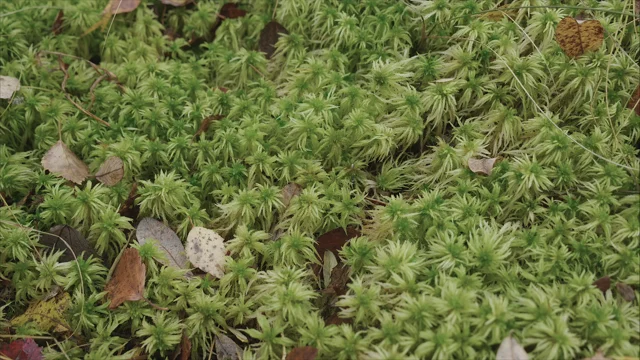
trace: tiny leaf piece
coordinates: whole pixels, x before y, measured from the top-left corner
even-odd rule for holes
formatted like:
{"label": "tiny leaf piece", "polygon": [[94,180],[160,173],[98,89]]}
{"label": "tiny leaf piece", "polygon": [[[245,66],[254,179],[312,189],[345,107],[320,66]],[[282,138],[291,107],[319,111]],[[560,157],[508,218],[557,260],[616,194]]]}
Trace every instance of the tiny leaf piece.
{"label": "tiny leaf piece", "polygon": [[558,24],[556,28],[556,40],[567,56],[572,57],[582,56],[585,52],[594,51],[600,48],[604,39],[604,29],[601,23],[597,20],[589,20],[579,23],[574,17],[564,17]]}
{"label": "tiny leaf piece", "polygon": [[16,91],[20,90],[20,82],[17,78],[6,76],[0,76],[0,99],[10,99]]}
{"label": "tiny leaf piece", "polygon": [[316,359],[318,351],[315,347],[307,346],[302,347],[297,347],[292,349],[286,356],[286,360],[312,360]]}
{"label": "tiny leaf piece", "polygon": [[636,115],[640,116],[640,85],[638,85],[635,90],[630,99],[627,105],[628,108],[634,110],[636,114]]}
{"label": "tiny leaf piece", "polygon": [[201,227],[194,227],[189,233],[187,237],[186,250],[187,257],[192,264],[217,278],[222,278],[224,274],[224,266],[226,253],[224,243],[224,239],[214,231]]}
{"label": "tiny leaf piece", "polygon": [[52,31],[54,35],[58,35],[62,32],[62,28],[64,21],[64,14],[63,10],[60,10],[57,15],[54,21],[54,23],[52,27]]}
{"label": "tiny leaf piece", "polygon": [[529,359],[528,355],[522,346],[510,335],[504,339],[499,348],[496,356],[496,360],[527,360]]}
{"label": "tiny leaf piece", "polygon": [[331,282],[331,277],[333,269],[338,265],[338,262],[334,253],[328,250],[324,252],[323,261],[323,276],[324,284],[325,288],[329,286]]}
{"label": "tiny leaf piece", "polygon": [[124,175],[124,163],[119,157],[115,156],[111,156],[103,162],[95,176],[97,180],[104,184],[108,186],[113,186],[120,182]]}
{"label": "tiny leaf piece", "polygon": [[144,299],[144,290],[146,271],[146,266],[144,265],[137,249],[133,248],[128,248],[123,253],[116,267],[112,277],[106,285],[105,290],[110,301],[109,309],[115,309],[125,301],[135,301]]}
{"label": "tiny leaf piece", "polygon": [[217,360],[239,360],[242,356],[243,352],[242,348],[235,343],[232,339],[223,334],[219,334],[215,336],[215,345]]}
{"label": "tiny leaf piece", "polygon": [[635,297],[635,293],[632,287],[622,282],[618,282],[616,285],[616,288],[618,292],[622,296],[624,300],[630,302],[634,301]]}
{"label": "tiny leaf piece", "polygon": [[136,228],[136,236],[138,243],[142,245],[150,241],[154,243],[165,255],[165,259],[158,259],[162,264],[181,269],[185,269],[188,261],[182,242],[173,230],[158,220],[151,218],[143,218]]}
{"label": "tiny leaf piece", "polygon": [[188,360],[191,358],[191,354],[192,344],[191,340],[188,338],[186,328],[183,332],[182,338],[180,346],[180,360]]}
{"label": "tiny leaf piece", "polygon": [[600,349],[591,357],[583,359],[586,360],[611,360],[611,359],[606,357],[601,349]]}
{"label": "tiny leaf piece", "polygon": [[47,152],[42,159],[42,166],[51,172],[77,184],[81,184],[89,175],[89,170],[86,164],[81,160],[60,140],[47,151]]}
{"label": "tiny leaf piece", "polygon": [[244,10],[239,8],[237,3],[225,3],[220,10],[219,14],[223,17],[229,19],[233,19],[245,16],[247,12]]}
{"label": "tiny leaf piece", "polygon": [[20,326],[29,323],[33,323],[40,331],[47,332],[52,329],[56,332],[66,332],[69,328],[64,317],[64,314],[71,304],[71,296],[67,293],[61,293],[56,296],[45,301],[39,301],[29,306],[25,312],[11,320],[10,324],[13,326]]}
{"label": "tiny leaf piece", "polygon": [[111,0],[105,9],[105,12],[108,12],[109,15],[113,15],[132,12],[137,9],[140,4],[141,0]]}
{"label": "tiny leaf piece", "polygon": [[296,183],[291,182],[293,183],[288,183],[282,190],[281,194],[283,199],[282,202],[286,209],[289,205],[292,199],[300,194],[302,190],[302,187]]}
{"label": "tiny leaf piece", "polygon": [[470,158],[468,161],[468,166],[470,170],[477,174],[479,173],[487,175],[490,175],[496,162],[499,158],[480,159]]}
{"label": "tiny leaf piece", "polygon": [[333,252],[336,256],[340,255],[338,253],[346,243],[350,239],[360,236],[360,232],[354,227],[350,226],[345,230],[341,228],[338,228],[331,230],[317,238],[316,249],[318,254],[324,254],[328,250]]}
{"label": "tiny leaf piece", "polygon": [[[77,256],[86,259],[91,255],[95,253],[83,235],[75,229],[67,225],[57,225],[49,229],[49,233],[43,233],[39,239],[40,244],[44,245],[52,249],[52,251],[63,251],[63,255],[59,259],[60,262],[75,261]],[[70,246],[73,251],[73,253],[69,248]]]}
{"label": "tiny leaf piece", "polygon": [[8,344],[3,344],[0,348],[0,355],[7,357],[10,359],[31,360],[39,360],[43,359],[42,349],[38,346],[32,338],[22,339],[16,340]]}
{"label": "tiny leaf piece", "polygon": [[611,284],[611,280],[609,276],[605,276],[593,282],[593,285],[599,289],[604,294],[610,288]]}
{"label": "tiny leaf piece", "polygon": [[271,58],[275,52],[275,46],[281,34],[288,34],[287,29],[276,21],[270,21],[265,27],[262,31],[260,35],[259,44],[259,50],[264,53],[267,59]]}
{"label": "tiny leaf piece", "polygon": [[161,3],[167,5],[171,5],[175,7],[181,7],[186,5],[192,2],[192,0],[161,0]]}

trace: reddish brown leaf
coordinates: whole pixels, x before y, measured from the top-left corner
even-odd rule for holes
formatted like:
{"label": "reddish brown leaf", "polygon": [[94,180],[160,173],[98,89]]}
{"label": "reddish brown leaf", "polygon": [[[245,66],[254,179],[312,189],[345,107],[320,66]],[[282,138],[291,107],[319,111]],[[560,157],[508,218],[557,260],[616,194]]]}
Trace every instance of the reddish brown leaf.
{"label": "reddish brown leaf", "polygon": [[242,17],[244,17],[247,13],[246,11],[239,8],[237,3],[225,3],[220,10],[220,16],[221,16],[228,19],[232,19]]}
{"label": "reddish brown leaf", "polygon": [[264,53],[267,59],[270,59],[273,55],[275,51],[275,46],[281,35],[282,34],[289,34],[286,28],[280,24],[274,21],[270,21],[265,27],[262,31],[260,35],[259,44],[259,50]]}
{"label": "reddish brown leaf", "polygon": [[283,198],[282,203],[286,209],[289,205],[291,200],[302,192],[302,187],[296,183],[291,182],[293,183],[289,183],[282,189],[281,193]]}
{"label": "reddish brown leaf", "polygon": [[192,343],[186,334],[186,330],[185,329],[182,336],[182,340],[180,346],[180,359],[183,360],[189,360],[191,356]]}
{"label": "reddish brown leaf", "polygon": [[333,314],[327,319],[326,320],[326,325],[332,325],[351,324],[353,320],[354,319],[348,318],[341,318],[337,312]]}
{"label": "reddish brown leaf", "polygon": [[57,15],[54,22],[52,27],[52,31],[55,35],[59,35],[62,31],[62,27],[64,22],[64,14],[63,10],[60,10]]}
{"label": "reddish brown leaf", "polygon": [[595,281],[594,281],[593,285],[597,287],[598,289],[604,293],[610,288],[611,284],[611,280],[609,276],[605,276],[601,278]]}
{"label": "reddish brown leaf", "polygon": [[634,110],[637,115],[640,116],[640,85],[638,85],[636,89],[632,95],[627,105],[628,108]]}
{"label": "reddish brown leaf", "polygon": [[292,349],[286,356],[286,360],[313,360],[317,358],[318,349],[310,346],[306,346],[304,347],[297,347]]}
{"label": "reddish brown leaf", "polygon": [[625,300],[629,302],[631,302],[636,298],[634,289],[630,286],[622,282],[618,282],[616,285],[617,290],[623,298]]}
{"label": "reddish brown leaf", "polygon": [[334,229],[322,235],[317,239],[316,246],[317,253],[321,256],[326,251],[332,251],[338,258],[339,252],[347,241],[353,238],[360,236],[360,231],[355,228],[356,227],[348,226],[346,230],[339,228]]}
{"label": "reddish brown leaf", "polygon": [[128,248],[123,253],[116,267],[112,277],[107,284],[105,288],[107,292],[107,296],[110,301],[109,309],[115,309],[125,301],[135,301],[144,299],[144,290],[146,270],[146,266],[144,265],[137,249],[133,248]]}
{"label": "reddish brown leaf", "polygon": [[604,29],[601,23],[597,20],[578,21],[574,18],[570,17],[564,17],[558,24],[556,28],[556,40],[567,56],[576,57],[584,54],[585,52],[594,51],[601,47],[604,39]]}
{"label": "reddish brown leaf", "polygon": [[212,115],[214,116],[209,116],[204,119],[203,120],[199,128],[195,134],[194,133],[193,139],[197,138],[199,136],[203,133],[206,132],[210,125],[213,121],[221,120],[225,116],[223,115]]}
{"label": "reddish brown leaf", "polygon": [[8,344],[4,344],[0,349],[0,354],[11,359],[18,360],[39,360],[43,359],[42,350],[35,342],[31,337],[26,339],[22,339],[16,340]]}
{"label": "reddish brown leaf", "polygon": [[161,0],[161,4],[162,3],[166,5],[171,5],[176,7],[180,7],[184,6],[193,2],[192,0]]}
{"label": "reddish brown leaf", "polygon": [[119,210],[119,214],[133,219],[137,219],[139,212],[139,207],[135,203],[137,196],[137,187],[138,187],[137,183],[133,183],[133,184],[127,199]]}

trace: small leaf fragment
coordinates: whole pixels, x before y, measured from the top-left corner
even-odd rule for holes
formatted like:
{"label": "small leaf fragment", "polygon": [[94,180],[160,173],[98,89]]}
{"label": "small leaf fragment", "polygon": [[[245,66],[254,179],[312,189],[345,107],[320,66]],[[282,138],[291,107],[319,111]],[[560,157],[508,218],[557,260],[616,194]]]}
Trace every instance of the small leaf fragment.
{"label": "small leaf fragment", "polygon": [[115,156],[111,156],[103,162],[95,176],[97,180],[104,184],[108,186],[113,186],[120,182],[124,175],[124,163],[119,157]]}
{"label": "small leaf fragment", "polygon": [[161,3],[167,5],[171,5],[175,7],[180,7],[184,6],[193,2],[192,0],[161,0]]}
{"label": "small leaf fragment", "polygon": [[189,360],[191,357],[192,342],[191,341],[188,337],[187,335],[186,328],[183,332],[183,333],[180,345],[180,359],[183,360]]}
{"label": "small leaf fragment", "polygon": [[0,76],[0,99],[10,99],[14,93],[20,90],[20,81],[16,78],[8,76]]}
{"label": "small leaf fragment", "polygon": [[331,230],[324,234],[318,237],[316,244],[316,249],[318,254],[324,254],[328,250],[333,252],[336,256],[340,255],[338,253],[346,243],[348,241],[353,238],[360,236],[360,231],[354,227],[350,226],[345,230],[341,228],[338,228]]}
{"label": "small leaf fragment", "polygon": [[504,339],[499,348],[497,352],[496,360],[527,360],[529,359],[528,355],[522,346],[510,335]]}
{"label": "small leaf fragment", "polygon": [[288,183],[282,190],[281,193],[283,198],[282,203],[286,209],[289,205],[292,199],[297,196],[302,192],[302,187],[296,183],[290,182],[292,183]]}
{"label": "small leaf fragment", "polygon": [[477,174],[479,173],[487,175],[490,175],[496,162],[499,158],[480,159],[470,158],[468,161],[468,166],[470,170]]}
{"label": "small leaf fragment", "polygon": [[140,4],[141,0],[111,0],[107,6],[104,11],[111,15],[126,13],[132,12],[137,9]]}
{"label": "small leaf fragment", "polygon": [[634,301],[635,297],[635,292],[631,286],[622,282],[619,282],[616,284],[616,288],[618,292],[623,298],[625,300],[629,302],[630,302]]}
{"label": "small leaf fragment", "polygon": [[611,284],[611,280],[609,276],[605,276],[593,282],[593,285],[597,287],[602,293],[606,293],[606,291],[610,289]]}
{"label": "small leaf fragment", "polygon": [[223,334],[219,334],[215,336],[215,345],[217,360],[238,360],[242,358],[243,352],[242,348],[235,343],[232,339]]}
{"label": "small leaf fragment", "polygon": [[640,86],[639,84],[629,100],[627,107],[635,111],[636,115],[640,116]]}
{"label": "small leaf fragment", "polygon": [[136,301],[144,299],[144,291],[146,271],[146,266],[144,265],[137,249],[133,248],[128,248],[123,253],[119,261],[111,278],[105,288],[109,301],[110,299],[109,309],[115,309],[125,301]]}
{"label": "small leaf fragment", "polygon": [[81,184],[89,175],[89,170],[86,164],[81,160],[60,140],[47,151],[47,152],[42,159],[42,166],[47,170],[53,173],[77,184]]}
{"label": "small leaf fragment", "polygon": [[8,357],[9,359],[32,360],[42,360],[43,358],[42,350],[35,342],[32,338],[26,338],[13,341],[8,344],[3,344],[0,348],[0,355],[4,357]]}
{"label": "small leaf fragment", "polygon": [[18,316],[11,320],[10,324],[13,326],[20,326],[29,323],[33,323],[40,331],[47,332],[53,329],[54,332],[66,332],[69,328],[63,315],[69,307],[72,299],[68,293],[61,293],[56,296],[45,301],[39,301],[29,306],[27,310],[23,314]]}
{"label": "small leaf fragment", "polygon": [[224,243],[224,239],[214,231],[201,227],[194,227],[189,233],[187,237],[186,250],[187,257],[193,265],[207,272],[217,278],[222,278],[224,274],[225,257],[226,253]]}
{"label": "small leaf fragment", "polygon": [[48,233],[43,233],[39,239],[40,244],[44,245],[52,249],[52,251],[62,251],[64,252],[59,261],[63,262],[72,261],[80,257],[88,259],[94,252],[89,243],[81,233],[75,229],[67,225],[56,225],[50,229]]}
{"label": "small leaf fragment", "polygon": [[583,359],[586,360],[611,360],[611,359],[606,357],[601,349],[600,349],[591,357]]}
{"label": "small leaf fragment", "polygon": [[142,245],[151,241],[165,254],[165,259],[158,259],[162,264],[180,269],[185,269],[188,261],[182,242],[173,230],[158,220],[151,218],[145,218],[140,221],[136,228],[136,237],[138,242]]}
{"label": "small leaf fragment", "polygon": [[314,347],[308,346],[298,347],[292,349],[286,356],[286,360],[312,360],[316,359],[318,353],[318,349]]}
{"label": "small leaf fragment", "polygon": [[64,21],[64,14],[63,10],[60,10],[57,15],[52,26],[52,31],[54,35],[58,35],[62,32],[62,28]]}
{"label": "small leaf fragment", "polygon": [[333,269],[338,265],[338,262],[334,253],[328,250],[324,252],[323,261],[323,278],[324,282],[323,283],[326,289],[330,285],[331,281],[331,277]]}
{"label": "small leaf fragment", "polygon": [[219,14],[223,17],[229,19],[233,19],[241,17],[243,17],[248,13],[244,10],[239,8],[237,3],[233,3],[229,2],[231,3],[225,3],[221,8]]}
{"label": "small leaf fragment", "polygon": [[272,57],[275,52],[275,46],[279,39],[282,34],[288,34],[287,29],[276,21],[270,21],[265,27],[262,31],[260,35],[259,44],[259,50],[264,53],[266,58],[269,59]]}

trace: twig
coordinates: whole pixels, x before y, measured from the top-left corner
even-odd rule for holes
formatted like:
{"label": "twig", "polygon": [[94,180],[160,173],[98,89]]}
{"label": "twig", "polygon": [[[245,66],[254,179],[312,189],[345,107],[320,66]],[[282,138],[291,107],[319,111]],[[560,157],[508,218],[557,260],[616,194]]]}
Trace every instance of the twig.
{"label": "twig", "polygon": [[151,302],[151,301],[144,297],[142,297],[142,299],[155,309],[158,310],[164,311],[168,311],[170,309],[162,307],[161,307]]}

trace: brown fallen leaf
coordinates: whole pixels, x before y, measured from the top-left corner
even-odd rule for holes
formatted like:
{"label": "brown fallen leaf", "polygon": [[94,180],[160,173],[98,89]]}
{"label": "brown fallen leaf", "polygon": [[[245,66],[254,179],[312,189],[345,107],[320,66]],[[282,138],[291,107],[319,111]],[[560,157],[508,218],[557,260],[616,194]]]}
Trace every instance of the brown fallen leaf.
{"label": "brown fallen leaf", "polygon": [[201,227],[193,227],[187,236],[186,251],[187,258],[195,266],[207,272],[217,278],[222,278],[224,275],[224,266],[226,253],[224,243],[224,239],[214,231]]}
{"label": "brown fallen leaf", "polygon": [[527,360],[529,359],[528,355],[524,349],[516,340],[510,335],[504,339],[499,348],[496,356],[496,360]]}
{"label": "brown fallen leaf", "polygon": [[57,15],[52,26],[52,31],[54,35],[58,35],[62,32],[62,28],[64,21],[64,14],[63,10],[60,10]]}
{"label": "brown fallen leaf", "polygon": [[119,14],[128,13],[134,11],[140,4],[141,0],[110,0],[110,1],[105,8],[102,13],[102,17],[100,21],[99,21],[84,32],[83,35],[84,36],[94,31],[101,26],[104,29],[109,22],[112,16]]}
{"label": "brown fallen leaf", "polygon": [[115,309],[125,301],[136,301],[144,299],[144,291],[146,271],[146,266],[144,265],[137,249],[133,248],[128,248],[123,253],[116,267],[112,277],[106,285],[105,290],[110,301],[109,309]]}
{"label": "brown fallen leaf", "polygon": [[286,360],[312,360],[316,359],[319,350],[314,347],[308,346],[303,347],[297,347],[292,349],[286,356]]}
{"label": "brown fallen leaf", "polygon": [[339,256],[339,252],[348,240],[360,236],[360,231],[354,227],[350,226],[345,230],[341,228],[338,228],[331,230],[324,234],[318,237],[315,245],[318,254],[323,254],[327,251],[332,251],[336,257]]}
{"label": "brown fallen leaf", "polygon": [[593,285],[597,287],[604,294],[610,288],[611,284],[611,280],[609,276],[605,276],[593,282]]}
{"label": "brown fallen leaf", "polygon": [[192,344],[186,333],[186,330],[183,331],[182,340],[180,346],[180,359],[183,360],[188,360],[191,358],[191,354]]}
{"label": "brown fallen leaf", "polygon": [[60,140],[49,149],[42,159],[42,166],[51,172],[77,184],[81,184],[89,175],[89,170],[86,164],[81,160]]}
{"label": "brown fallen leaf", "polygon": [[115,156],[111,156],[104,161],[98,170],[95,176],[97,180],[104,184],[108,186],[113,186],[120,182],[124,175],[124,163],[119,157]]}
{"label": "brown fallen leaf", "polygon": [[119,214],[133,219],[137,219],[139,212],[139,206],[135,202],[138,195],[137,192],[137,187],[138,187],[137,183],[133,183],[132,187],[127,198],[122,206],[119,210]]}
{"label": "brown fallen leaf", "polygon": [[203,119],[202,123],[197,131],[194,135],[192,139],[193,140],[195,139],[203,133],[206,132],[212,122],[215,121],[220,120],[224,118],[224,115],[212,115],[214,116],[209,116]]}
{"label": "brown fallen leaf", "polygon": [[232,339],[223,334],[219,334],[215,336],[215,344],[216,354],[217,360],[238,360],[242,358],[243,352],[242,348],[235,343]]}
{"label": "brown fallen leaf", "polygon": [[495,164],[500,158],[479,159],[471,158],[468,161],[468,166],[470,170],[477,174],[479,173],[487,175],[490,175]]}
{"label": "brown fallen leaf", "polygon": [[282,34],[288,34],[287,29],[276,21],[270,21],[261,32],[259,40],[259,50],[267,55],[264,56],[268,59],[272,57],[275,52],[275,46],[281,35]]}
{"label": "brown fallen leaf", "polygon": [[248,13],[244,10],[239,8],[237,3],[225,3],[221,8],[219,14],[221,16],[227,19],[233,19],[241,17],[243,17]]}
{"label": "brown fallen leaf", "polygon": [[323,283],[326,289],[329,287],[331,281],[331,277],[333,269],[338,265],[338,261],[336,257],[333,252],[329,251],[325,251],[323,257]]}
{"label": "brown fallen leaf", "polygon": [[591,357],[583,359],[586,360],[611,360],[611,359],[606,357],[601,349],[600,349]]}
{"label": "brown fallen leaf", "polygon": [[296,183],[291,182],[293,183],[289,183],[281,190],[282,198],[283,198],[282,203],[286,209],[289,205],[291,200],[302,192],[302,187]]}
{"label": "brown fallen leaf", "polygon": [[338,296],[346,294],[347,290],[347,285],[350,279],[350,267],[345,264],[339,264],[334,267],[331,273],[331,278],[329,286],[325,291],[325,293],[332,293]]}
{"label": "brown fallen leaf", "polygon": [[633,288],[627,284],[621,282],[616,283],[616,288],[618,292],[623,298],[625,300],[629,302],[630,302],[634,301],[635,297],[635,292]]}
{"label": "brown fallen leaf", "polygon": [[[39,243],[52,249],[52,251],[63,251],[63,255],[60,257],[59,261],[63,262],[72,261],[78,257],[89,258],[94,252],[85,238],[79,231],[67,225],[56,225],[50,229],[48,233],[42,233]],[[73,252],[68,248],[70,247],[73,251]]]}
{"label": "brown fallen leaf", "polygon": [[627,107],[635,111],[636,115],[640,116],[640,86],[639,84],[629,100]]}
{"label": "brown fallen leaf", "polygon": [[590,20],[578,22],[574,17],[564,17],[558,24],[556,28],[556,40],[567,56],[574,57],[580,56],[587,52],[596,50],[600,48],[604,39],[604,29],[601,23],[597,20]]}
{"label": "brown fallen leaf", "polygon": [[8,76],[0,76],[0,99],[10,99],[16,91],[20,90],[20,81],[16,78]]}

